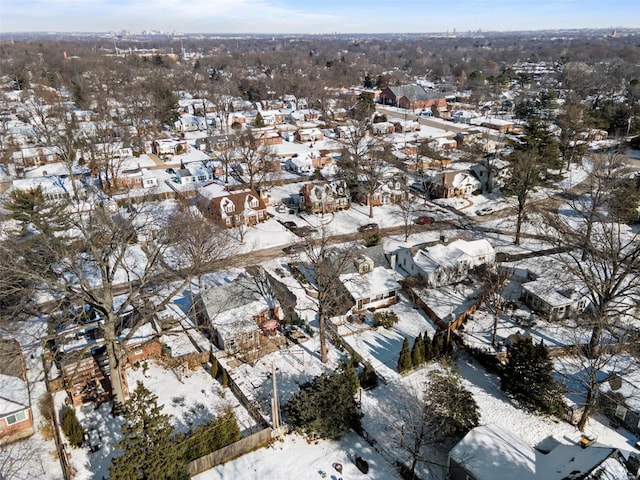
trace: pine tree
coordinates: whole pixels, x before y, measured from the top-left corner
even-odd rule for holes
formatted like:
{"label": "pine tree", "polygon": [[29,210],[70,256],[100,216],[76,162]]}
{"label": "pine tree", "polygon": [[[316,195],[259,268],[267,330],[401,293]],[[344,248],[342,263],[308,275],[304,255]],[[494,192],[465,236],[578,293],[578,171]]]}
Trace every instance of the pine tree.
{"label": "pine tree", "polygon": [[421,333],[416,338],[413,346],[411,352],[411,358],[413,367],[416,368],[424,363],[424,345]]}
{"label": "pine tree", "polygon": [[434,358],[432,345],[432,341],[429,336],[427,332],[425,332],[424,335],[423,340],[424,352],[423,357],[425,362],[430,362]]}
{"label": "pine tree", "polygon": [[75,447],[79,447],[82,445],[84,437],[84,431],[78,420],[74,409],[70,407],[65,407],[62,412],[61,417],[61,427],[71,445]]}
{"label": "pine tree", "polygon": [[378,384],[378,378],[373,368],[370,363],[366,362],[362,371],[359,378],[361,387],[367,390],[375,388]]}
{"label": "pine tree", "polygon": [[445,373],[439,372],[432,372],[426,386],[424,395],[426,412],[434,434],[435,439],[452,439],[459,440],[471,429],[479,424],[480,416],[478,406],[472,394],[463,387],[459,375],[452,371]]}
{"label": "pine tree", "polygon": [[530,336],[521,336],[510,344],[507,349],[507,362],[501,377],[502,389],[511,395],[515,400],[537,412],[547,414],[562,414],[564,410],[564,403],[559,385],[553,379],[553,366],[547,350],[542,341],[535,346]]}
{"label": "pine tree", "polygon": [[264,119],[260,112],[258,112],[255,119],[255,127],[260,128],[262,128],[266,126]]}
{"label": "pine tree", "polygon": [[227,388],[229,385],[229,378],[226,370],[224,369],[222,369],[221,383],[223,388]]}
{"label": "pine tree", "polygon": [[114,459],[109,471],[111,480],[187,480],[189,476],[182,458],[182,453],[175,440],[169,416],[161,413],[163,407],[157,405],[157,397],[144,387],[140,381],[129,399],[124,406],[124,417],[125,421],[122,427],[123,439],[118,443],[116,448],[124,454]]}
{"label": "pine tree", "polygon": [[398,360],[398,372],[401,373],[411,370],[412,368],[411,352],[408,339],[405,336]]}
{"label": "pine tree", "polygon": [[444,346],[444,339],[442,333],[436,332],[434,335],[432,342],[432,352],[433,358],[437,358],[443,354]]}
{"label": "pine tree", "polygon": [[300,386],[300,391],[294,395],[283,407],[283,412],[289,423],[296,431],[307,434],[315,434],[329,438],[338,438],[351,428],[358,430],[360,426],[360,415],[355,398],[359,383],[353,364],[343,365],[339,371],[330,375],[324,374]]}
{"label": "pine tree", "polygon": [[218,362],[216,358],[214,356],[211,361],[211,377],[214,379],[216,379],[218,374]]}

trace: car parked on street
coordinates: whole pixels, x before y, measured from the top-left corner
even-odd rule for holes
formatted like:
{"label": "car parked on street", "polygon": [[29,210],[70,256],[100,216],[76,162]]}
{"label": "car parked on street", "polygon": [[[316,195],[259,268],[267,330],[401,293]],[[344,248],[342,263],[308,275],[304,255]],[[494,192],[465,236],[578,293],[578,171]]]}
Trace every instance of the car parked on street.
{"label": "car parked on street", "polygon": [[292,221],[286,221],[282,222],[282,224],[284,227],[292,231],[298,230],[297,229],[298,227],[296,223]]}
{"label": "car parked on street", "polygon": [[294,244],[283,248],[283,252],[287,254],[292,254],[299,253],[305,250],[303,245],[295,244]]}
{"label": "car parked on street", "polygon": [[486,206],[484,207],[479,209],[474,212],[478,216],[490,215],[496,211],[494,207],[490,206]]}
{"label": "car parked on street", "polygon": [[415,219],[415,223],[419,225],[427,225],[431,224],[435,222],[435,218],[430,216],[420,216]]}
{"label": "car parked on street", "polygon": [[380,226],[376,223],[370,223],[361,226],[358,228],[358,232],[363,233],[373,233],[378,232]]}

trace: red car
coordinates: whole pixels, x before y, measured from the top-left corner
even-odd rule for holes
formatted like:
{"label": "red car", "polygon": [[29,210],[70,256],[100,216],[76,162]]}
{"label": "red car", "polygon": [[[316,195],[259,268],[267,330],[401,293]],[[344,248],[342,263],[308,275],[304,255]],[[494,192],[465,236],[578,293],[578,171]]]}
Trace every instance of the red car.
{"label": "red car", "polygon": [[422,225],[426,225],[431,224],[435,222],[435,220],[433,217],[427,216],[419,216],[415,221],[417,224]]}

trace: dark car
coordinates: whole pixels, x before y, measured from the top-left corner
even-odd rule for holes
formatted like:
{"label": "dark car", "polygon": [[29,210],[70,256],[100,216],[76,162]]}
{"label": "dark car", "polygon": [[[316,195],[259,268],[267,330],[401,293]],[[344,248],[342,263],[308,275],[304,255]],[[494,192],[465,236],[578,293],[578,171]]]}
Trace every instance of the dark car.
{"label": "dark car", "polygon": [[373,233],[378,232],[380,226],[376,223],[370,223],[360,226],[358,229],[359,232],[364,233]]}
{"label": "dark car", "polygon": [[283,252],[289,254],[293,254],[302,252],[304,249],[303,245],[294,244],[283,248]]}
{"label": "dark car", "polygon": [[295,230],[298,228],[295,222],[291,221],[286,221],[281,224],[286,228],[290,230]]}
{"label": "dark car", "polygon": [[420,216],[414,221],[419,225],[427,225],[431,224],[435,222],[435,218],[434,218],[430,216]]}

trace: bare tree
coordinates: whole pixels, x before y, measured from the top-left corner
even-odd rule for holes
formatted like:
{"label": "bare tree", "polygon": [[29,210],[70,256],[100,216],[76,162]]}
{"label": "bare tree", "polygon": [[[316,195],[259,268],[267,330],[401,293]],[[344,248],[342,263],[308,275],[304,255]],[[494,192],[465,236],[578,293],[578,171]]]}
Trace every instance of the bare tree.
{"label": "bare tree", "polygon": [[341,248],[335,247],[330,247],[330,234],[324,224],[317,233],[306,238],[304,245],[303,259],[307,261],[313,272],[316,306],[319,323],[320,349],[321,361],[325,364],[328,360],[327,337],[327,323],[337,308],[345,303],[342,284],[339,278],[346,270],[348,266],[354,259],[355,245],[348,245]]}
{"label": "bare tree", "polygon": [[[138,329],[166,306],[176,294],[184,290],[190,280],[213,254],[222,254],[209,247],[213,240],[207,240],[203,252],[193,253],[200,245],[196,243],[186,246],[162,210],[152,203],[139,203],[126,209],[113,208],[108,203],[98,203],[90,210],[69,199],[56,214],[47,216],[48,229],[38,229],[39,220],[36,216],[19,218],[29,235],[10,235],[2,246],[17,259],[13,264],[19,277],[30,283],[35,293],[54,299],[48,306],[48,310],[60,313],[58,322],[67,323],[75,321],[72,307],[88,307],[100,316],[108,360],[112,392],[118,402],[124,402],[122,367],[126,354],[125,345]],[[191,263],[187,268],[175,260],[176,249],[192,252]],[[48,205],[51,201],[45,199],[30,210],[37,212]],[[12,209],[11,201],[7,206]]]}
{"label": "bare tree", "polygon": [[583,363],[588,366],[586,379],[583,383],[586,389],[585,406],[578,425],[582,430],[594,407],[598,387],[602,379],[601,372],[605,366],[609,371],[616,360],[612,355],[624,350],[624,344],[632,334],[632,324],[639,316],[636,306],[640,282],[640,233],[612,220],[606,210],[607,197],[610,193],[611,182],[616,178],[614,158],[594,159],[593,173],[587,183],[587,192],[582,196],[569,202],[568,208],[572,215],[547,214],[547,237],[568,250],[561,258],[566,271],[580,282],[579,288],[584,288],[589,304],[581,319],[582,324],[591,330],[590,338],[580,353]]}
{"label": "bare tree", "polygon": [[379,140],[368,135],[366,124],[362,123],[354,126],[344,140],[342,156],[338,165],[350,187],[362,187],[366,198],[366,202],[369,206],[369,217],[373,218],[373,210],[374,196],[380,187],[385,174],[388,170],[388,160],[391,153],[381,145]]}
{"label": "bare tree", "polygon": [[494,316],[492,332],[492,344],[495,348],[497,344],[497,331],[500,313],[502,312],[505,302],[503,295],[503,290],[511,276],[509,271],[496,265],[486,266],[480,269],[481,276],[485,286],[485,304]]}
{"label": "bare tree", "polygon": [[259,188],[264,182],[269,180],[273,172],[273,168],[272,161],[274,160],[272,150],[269,146],[261,144],[251,131],[247,131],[238,137],[235,152],[238,160],[246,171],[244,173],[249,181],[249,188],[252,190]]}

